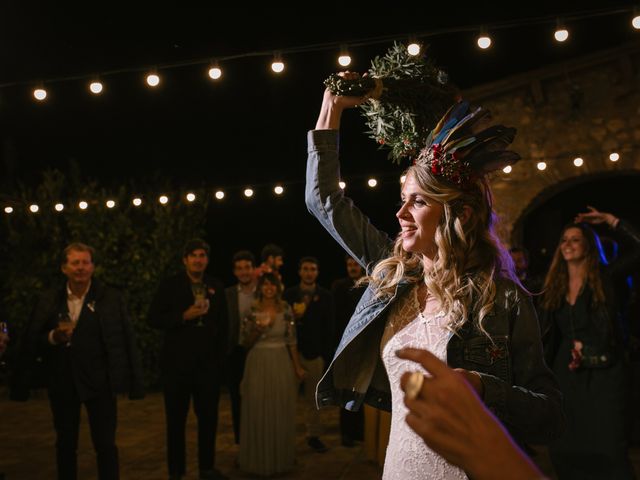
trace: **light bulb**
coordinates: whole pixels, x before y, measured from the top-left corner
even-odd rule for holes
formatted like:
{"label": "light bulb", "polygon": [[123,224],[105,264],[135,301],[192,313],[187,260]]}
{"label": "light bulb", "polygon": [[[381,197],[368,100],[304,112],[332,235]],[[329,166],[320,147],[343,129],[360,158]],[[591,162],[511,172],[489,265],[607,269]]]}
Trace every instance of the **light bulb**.
{"label": "light bulb", "polygon": [[63,211],[64,209],[64,205],[61,203],[57,203],[54,207],[55,210],[59,212]]}
{"label": "light bulb", "polygon": [[85,201],[81,201],[78,203],[78,207],[82,210],[86,210],[88,207],[88,203]]}
{"label": "light bulb", "polygon": [[114,200],[107,200],[105,204],[107,208],[112,209],[110,208],[114,208],[116,204]]}
{"label": "light bulb", "polygon": [[216,80],[221,78],[222,74],[222,70],[218,67],[212,67],[208,70],[208,74],[211,79]]}
{"label": "light bulb", "polygon": [[285,67],[283,62],[279,60],[275,60],[277,61],[272,62],[271,67],[272,71],[276,73],[280,73],[283,72]]}
{"label": "light bulb", "polygon": [[250,188],[248,188],[244,190],[244,195],[248,198],[252,197],[254,193],[254,191]]}
{"label": "light bulb", "polygon": [[372,188],[376,186],[378,182],[377,181],[377,180],[373,178],[369,178],[367,182],[368,186]]}
{"label": "light bulb", "polygon": [[98,81],[93,81],[89,86],[90,91],[94,94],[100,94],[103,90],[103,85],[102,83]]}
{"label": "light bulb", "polygon": [[412,42],[407,46],[407,50],[409,54],[409,55],[414,56],[418,55],[420,53],[421,49],[420,45],[416,42]]}
{"label": "light bulb", "polygon": [[219,200],[222,200],[225,196],[224,192],[222,191],[216,191],[215,194],[215,198]]}
{"label": "light bulb", "polygon": [[559,26],[554,33],[554,37],[556,41],[561,42],[563,42],[567,40],[569,36],[569,31],[564,28],[560,27]]}
{"label": "light bulb", "polygon": [[156,74],[148,74],[146,78],[146,82],[149,86],[154,87],[158,86],[160,82],[160,77]]}
{"label": "light bulb", "polygon": [[615,162],[616,162],[620,159],[620,155],[618,153],[614,152],[612,152],[609,156],[610,161]]}
{"label": "light bulb", "polygon": [[511,173],[512,169],[512,167],[511,165],[507,165],[502,169],[505,174],[507,174]]}
{"label": "light bulb", "polygon": [[142,203],[142,199],[137,197],[132,200],[133,205],[137,207],[141,205]]}
{"label": "light bulb", "polygon": [[537,163],[537,166],[538,170],[542,171],[546,169],[547,168],[547,164],[543,161],[541,161]]}
{"label": "light bulb", "polygon": [[42,101],[46,99],[47,95],[47,91],[43,88],[36,88],[38,89],[34,89],[33,94],[34,98],[39,101]]}
{"label": "light bulb", "polygon": [[161,195],[158,199],[159,203],[163,205],[165,205],[168,203],[169,199],[166,195]]}
{"label": "light bulb", "polygon": [[576,157],[573,161],[574,166],[579,167],[580,167],[584,164],[584,160],[580,157]]}
{"label": "light bulb", "polygon": [[487,49],[491,46],[492,42],[491,38],[487,35],[485,34],[478,37],[477,41],[477,45],[482,49]]}
{"label": "light bulb", "polygon": [[279,185],[278,185],[274,187],[274,191],[276,195],[281,195],[284,191],[283,187]]}

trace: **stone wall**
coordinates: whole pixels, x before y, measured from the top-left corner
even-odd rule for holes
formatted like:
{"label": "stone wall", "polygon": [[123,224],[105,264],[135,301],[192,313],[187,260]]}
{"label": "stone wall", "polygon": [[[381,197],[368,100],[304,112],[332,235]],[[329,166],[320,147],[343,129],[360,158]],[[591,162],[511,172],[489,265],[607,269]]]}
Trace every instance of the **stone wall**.
{"label": "stone wall", "polygon": [[[473,103],[489,108],[496,120],[505,125],[517,127],[518,133],[512,149],[519,152],[522,158],[509,174],[499,172],[492,180],[496,210],[501,219],[500,236],[508,243],[520,243],[521,231],[516,227],[523,216],[552,195],[594,176],[619,172],[640,170],[640,41],[620,47],[544,68],[464,91],[464,96]],[[539,161],[545,161],[548,167],[542,172],[535,167]],[[618,162],[608,160],[611,152],[616,152],[621,156]],[[574,166],[573,161],[577,156],[583,158],[584,164],[580,167]]]}

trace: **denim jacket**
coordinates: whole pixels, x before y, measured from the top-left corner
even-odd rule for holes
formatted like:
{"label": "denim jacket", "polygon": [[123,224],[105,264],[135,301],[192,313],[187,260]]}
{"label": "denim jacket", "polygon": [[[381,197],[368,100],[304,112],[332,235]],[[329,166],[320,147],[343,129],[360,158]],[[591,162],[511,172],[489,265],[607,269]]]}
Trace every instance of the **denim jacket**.
{"label": "denim jacket", "polygon": [[[545,443],[559,435],[564,425],[560,393],[555,378],[544,362],[538,322],[531,300],[510,281],[498,279],[494,310],[486,320],[485,327],[493,339],[493,343],[468,320],[460,331],[449,340],[447,347],[447,362],[449,366],[479,372],[484,388],[484,402],[506,426],[514,437],[522,442]],[[358,410],[363,402],[388,411],[391,406],[390,385],[380,354],[380,344],[390,306],[410,290],[411,284],[401,281],[392,298],[377,298],[370,286],[366,289],[342,337],[330,366],[316,388],[316,401],[319,406],[340,405],[349,410]],[[376,229],[369,220],[338,187],[339,176],[338,134],[336,130],[309,131],[306,182],[306,203],[309,210],[354,259],[366,268],[389,256],[393,242],[387,234]]]}

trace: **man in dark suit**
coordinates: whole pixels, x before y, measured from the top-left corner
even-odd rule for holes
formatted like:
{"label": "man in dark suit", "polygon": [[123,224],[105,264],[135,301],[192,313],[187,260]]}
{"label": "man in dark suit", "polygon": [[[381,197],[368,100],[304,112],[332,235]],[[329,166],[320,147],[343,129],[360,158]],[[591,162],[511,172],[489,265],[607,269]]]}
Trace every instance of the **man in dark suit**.
{"label": "man in dark suit", "polygon": [[300,285],[289,288],[284,292],[283,297],[292,307],[296,321],[297,345],[300,356],[301,365],[307,373],[303,380],[306,408],[307,445],[319,454],[329,450],[319,437],[324,430],[316,404],[315,395],[315,389],[331,359],[333,351],[334,333],[334,309],[332,293],[317,284],[317,279],[319,274],[318,261],[315,257],[306,256],[300,259],[298,272],[300,279]]}
{"label": "man in dark suit", "polygon": [[13,385],[12,398],[25,401],[28,396],[28,377],[37,356],[41,356],[47,371],[49,399],[56,432],[56,450],[58,479],[73,480],[77,479],[77,452],[81,404],[85,406],[88,416],[92,441],[97,455],[98,476],[100,480],[119,479],[118,451],[115,441],[117,414],[116,393],[128,392],[131,399],[143,397],[142,368],[127,309],[120,293],[94,279],[94,249],[81,243],[73,243],[64,250],[61,265],[68,282],[42,296],[35,307],[23,339],[21,357],[24,375]]}
{"label": "man in dark suit", "polygon": [[255,258],[250,251],[238,251],[233,257],[233,273],[239,283],[225,289],[225,294],[227,303],[229,326],[227,352],[227,384],[230,394],[235,443],[239,445],[240,423],[240,396],[239,387],[243,376],[246,352],[242,342],[242,320],[247,317],[254,299],[256,284],[254,273]]}
{"label": "man in dark suit", "polygon": [[204,273],[208,265],[210,246],[202,240],[195,238],[186,244],[183,253],[185,271],[164,280],[160,285],[150,308],[148,320],[153,327],[164,330],[165,334],[161,363],[167,432],[167,456],[170,479],[180,479],[186,472],[185,426],[191,399],[198,422],[198,460],[201,479],[216,479],[225,478],[214,466],[219,394],[227,336],[226,303],[222,284]]}

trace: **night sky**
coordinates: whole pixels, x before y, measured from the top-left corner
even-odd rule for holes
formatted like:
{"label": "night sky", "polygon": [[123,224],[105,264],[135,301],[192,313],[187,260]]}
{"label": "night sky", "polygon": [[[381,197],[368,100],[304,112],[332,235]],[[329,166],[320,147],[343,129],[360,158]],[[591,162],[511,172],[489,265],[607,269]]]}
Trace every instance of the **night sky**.
{"label": "night sky", "polygon": [[[322,80],[339,68],[336,62],[339,44],[351,44],[386,35],[405,42],[407,35],[466,26],[494,25],[500,22],[633,6],[629,1],[546,2],[524,3],[488,10],[473,2],[443,2],[416,10],[395,1],[389,10],[377,10],[370,4],[357,8],[315,3],[288,10],[271,3],[271,8],[247,9],[224,7],[170,9],[149,3],[146,11],[97,3],[91,14],[86,6],[52,7],[50,2],[4,2],[0,16],[0,129],[2,140],[0,171],[0,199],[8,196],[19,182],[32,186],[40,180],[43,169],[56,168],[66,172],[75,163],[83,175],[109,188],[124,184],[160,194],[158,185],[168,185],[176,192],[191,188],[226,189],[226,203],[212,207],[207,238],[218,247],[213,259],[218,275],[228,276],[228,259],[235,249],[246,247],[257,253],[264,242],[275,241],[286,247],[290,280],[295,278],[294,262],[302,254],[315,254],[330,265],[324,283],[340,273],[340,251],[306,211],[302,197],[306,148],[306,131],[314,126],[322,94]],[[451,80],[463,89],[640,38],[640,32],[630,28],[630,12],[568,23],[571,37],[564,45],[552,40],[554,22],[491,31],[495,46],[483,53],[474,45],[477,32],[445,33],[423,39],[436,63],[448,72]],[[400,173],[364,134],[363,123],[356,112],[347,112],[343,127],[343,176],[355,182],[348,191],[376,223],[393,235],[397,182],[390,179]],[[285,55],[286,71],[278,77],[269,71],[270,56],[258,56],[222,62],[223,78],[216,83],[206,77],[207,64],[161,69],[161,65],[256,52],[267,52],[333,42],[337,45],[311,52]],[[372,57],[386,52],[389,42],[349,48],[354,61],[350,69],[365,72]],[[101,76],[106,91],[98,97],[87,92],[89,78],[52,81],[45,80],[96,75],[118,69],[139,70]],[[370,174],[391,178],[374,192],[354,184]],[[144,84],[144,71],[160,66],[161,86],[153,91]],[[50,94],[46,102],[36,103],[30,90],[43,80]],[[283,198],[275,198],[270,188],[281,181],[287,189]],[[257,191],[254,200],[243,199],[239,193],[248,184]]]}

